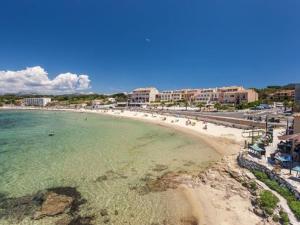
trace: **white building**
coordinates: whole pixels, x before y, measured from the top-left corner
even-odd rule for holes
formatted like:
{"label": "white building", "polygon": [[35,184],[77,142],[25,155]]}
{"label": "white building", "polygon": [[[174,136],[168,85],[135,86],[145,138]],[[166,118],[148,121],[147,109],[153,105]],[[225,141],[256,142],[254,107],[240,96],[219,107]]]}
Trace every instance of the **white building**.
{"label": "white building", "polygon": [[24,100],[24,104],[27,106],[39,106],[43,107],[47,105],[47,104],[51,102],[51,98],[25,98]]}
{"label": "white building", "polygon": [[152,102],[156,101],[156,98],[159,93],[159,92],[156,88],[152,87],[148,87],[150,88],[138,88],[134,90],[130,96],[130,99],[129,104],[132,105],[138,106],[139,105],[146,105]]}

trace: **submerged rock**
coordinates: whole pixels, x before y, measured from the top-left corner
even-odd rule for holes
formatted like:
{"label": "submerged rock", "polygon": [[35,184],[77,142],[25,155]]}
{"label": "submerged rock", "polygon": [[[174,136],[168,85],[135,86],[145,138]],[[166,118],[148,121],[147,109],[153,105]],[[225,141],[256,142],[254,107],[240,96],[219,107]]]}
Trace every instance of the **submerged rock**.
{"label": "submerged rock", "polygon": [[181,224],[184,225],[198,225],[198,223],[196,219],[197,218],[192,217],[188,217],[186,218],[182,218],[181,220]]}
{"label": "submerged rock", "polygon": [[168,169],[168,166],[166,165],[160,164],[156,164],[155,168],[151,169],[156,172],[160,172]]}
{"label": "submerged rock", "polygon": [[[32,195],[28,195],[19,197],[8,197],[4,194],[0,194],[0,219],[8,219],[16,223],[21,222],[24,218],[29,217],[33,219],[40,219],[46,216],[54,216],[65,213],[68,213],[71,219],[78,218],[79,206],[87,201],[82,198],[80,193],[73,187],[55,187],[57,188],[52,188],[42,191],[40,191]],[[68,216],[63,218],[59,223],[63,225],[72,223]],[[89,224],[87,223],[81,223],[84,224]]]}
{"label": "submerged rock", "polygon": [[69,224],[67,225],[92,225],[92,221],[94,220],[94,216],[86,216],[84,217],[78,216],[74,218],[73,218]]}
{"label": "submerged rock", "polygon": [[101,175],[103,176],[99,176],[96,180],[97,182],[101,182],[107,180],[108,179],[106,175]]}
{"label": "submerged rock", "polygon": [[30,195],[23,196],[19,197],[8,197],[4,194],[1,194],[0,209],[0,219],[12,219],[18,222],[22,221],[25,217],[27,217],[32,216],[35,211],[40,207],[39,201],[34,201],[34,196]]}
{"label": "submerged rock", "polygon": [[136,190],[139,194],[143,195],[147,194],[151,192],[162,192],[167,190],[168,189],[173,189],[177,188],[179,184],[181,184],[180,174],[179,173],[171,172],[167,172],[163,174],[163,175],[156,178],[151,176],[146,175],[145,177],[140,180],[145,182],[142,185],[130,186],[130,190]]}
{"label": "submerged rock", "polygon": [[66,210],[70,208],[73,201],[73,198],[65,195],[60,195],[56,193],[52,192],[49,192],[46,197],[46,198],[41,207],[40,211],[38,211],[34,214],[33,218],[36,219],[40,219],[46,216],[53,216],[64,213]]}
{"label": "submerged rock", "polygon": [[101,209],[100,214],[102,216],[107,216],[108,214],[108,213],[107,209]]}
{"label": "submerged rock", "polygon": [[108,180],[124,179],[127,179],[128,177],[122,173],[111,170],[109,170],[105,172],[105,174],[98,177],[97,177],[95,181],[98,182],[100,182]]}

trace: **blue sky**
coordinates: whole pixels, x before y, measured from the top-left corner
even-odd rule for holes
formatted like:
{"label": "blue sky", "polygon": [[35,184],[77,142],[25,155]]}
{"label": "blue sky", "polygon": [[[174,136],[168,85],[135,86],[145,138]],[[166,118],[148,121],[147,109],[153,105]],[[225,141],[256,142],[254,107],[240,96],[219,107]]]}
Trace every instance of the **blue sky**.
{"label": "blue sky", "polygon": [[[0,84],[7,70],[18,71],[31,67],[38,66],[45,70],[50,81],[60,74],[70,73],[78,75],[88,75],[91,87],[88,91],[107,93],[125,91],[142,86],[155,86],[161,89],[168,89],[190,87],[209,87],[238,84],[248,87],[262,87],[268,85],[277,85],[300,81],[300,1],[294,0],[279,1],[249,0],[209,0],[205,1],[193,0],[118,0],[43,0],[1,0],[0,5],[0,72]],[[78,87],[79,77],[74,85]],[[66,82],[61,86],[65,87]]]}

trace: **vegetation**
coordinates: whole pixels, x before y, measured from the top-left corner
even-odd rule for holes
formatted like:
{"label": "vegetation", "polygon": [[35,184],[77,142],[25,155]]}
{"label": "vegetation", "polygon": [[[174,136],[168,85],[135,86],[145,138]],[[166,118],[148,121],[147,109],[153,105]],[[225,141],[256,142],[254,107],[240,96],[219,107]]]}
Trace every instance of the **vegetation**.
{"label": "vegetation", "polygon": [[236,105],[236,109],[246,109],[253,108],[260,105],[261,103],[261,101],[256,101],[248,103],[243,103]]}
{"label": "vegetation", "polygon": [[271,215],[273,214],[274,210],[276,207],[279,201],[279,200],[271,191],[265,190],[261,192],[258,200],[259,202],[260,208],[263,209],[266,214]]}
{"label": "vegetation", "polygon": [[255,170],[254,169],[253,173],[257,178],[258,179],[263,182],[271,189],[277,192],[278,193],[287,200],[288,205],[298,220],[300,220],[300,201],[296,199],[295,195],[288,189],[285,187],[280,186],[280,184],[274,180],[270,179],[265,173]]}
{"label": "vegetation", "polygon": [[128,97],[126,94],[122,93],[119,93],[110,95],[94,94],[83,94],[63,95],[12,95],[12,94],[0,96],[0,103],[1,105],[6,104],[12,104],[17,105],[23,98],[30,97],[49,97],[53,100],[52,101],[62,105],[75,104],[80,104],[84,103],[91,104],[92,99],[93,100],[106,100],[109,98],[114,98],[119,102],[123,102],[127,101]]}
{"label": "vegetation", "polygon": [[[271,102],[268,98],[269,95],[274,93],[278,91],[285,90],[291,90],[295,89],[295,84],[287,84],[289,85],[279,86],[268,86],[264,88],[259,89],[255,88],[253,88],[254,90],[258,92],[259,100],[263,103],[265,103],[270,104]],[[285,100],[290,101],[294,100],[293,99],[289,99],[291,98],[287,96]]]}
{"label": "vegetation", "polygon": [[279,215],[280,215],[280,219],[278,220],[282,223],[281,224],[285,225],[289,225],[290,223],[290,221],[287,213],[282,210],[280,210]]}

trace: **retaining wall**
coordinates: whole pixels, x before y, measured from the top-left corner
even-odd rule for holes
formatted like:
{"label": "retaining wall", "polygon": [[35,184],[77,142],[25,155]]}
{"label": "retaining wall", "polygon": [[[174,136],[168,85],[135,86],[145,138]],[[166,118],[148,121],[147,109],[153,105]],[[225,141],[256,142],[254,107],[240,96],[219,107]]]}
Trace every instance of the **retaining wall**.
{"label": "retaining wall", "polygon": [[272,179],[277,181],[280,185],[285,187],[295,194],[295,196],[299,201],[300,199],[300,194],[298,190],[290,183],[281,177],[265,166],[249,159],[247,156],[248,153],[244,152],[241,152],[238,156],[238,158],[237,159],[240,166],[246,168],[250,170],[257,170],[265,173]]}

